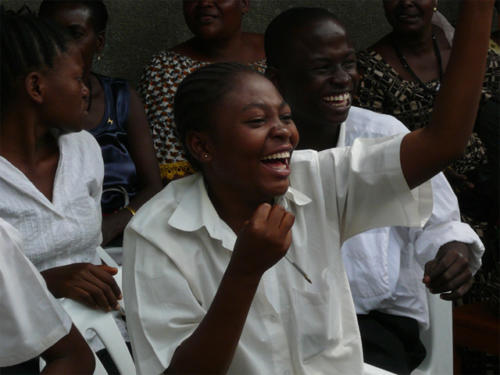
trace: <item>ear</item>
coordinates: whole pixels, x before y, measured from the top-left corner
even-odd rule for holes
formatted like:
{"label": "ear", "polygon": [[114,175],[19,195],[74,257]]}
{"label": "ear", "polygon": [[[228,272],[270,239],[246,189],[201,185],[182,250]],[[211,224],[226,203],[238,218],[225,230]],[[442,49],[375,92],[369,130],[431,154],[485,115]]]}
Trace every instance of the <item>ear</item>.
{"label": "ear", "polygon": [[102,52],[104,48],[106,39],[106,35],[105,31],[102,31],[98,33],[96,37],[97,41],[96,55],[97,54],[103,53]]}
{"label": "ear", "polygon": [[24,83],[25,89],[29,97],[38,104],[42,104],[44,100],[45,82],[44,78],[41,73],[37,72],[30,72],[25,78]]}
{"label": "ear", "polygon": [[211,140],[209,136],[204,132],[192,131],[187,134],[186,139],[186,144],[189,151],[192,156],[202,165],[207,163],[211,161],[213,156],[213,149]]}

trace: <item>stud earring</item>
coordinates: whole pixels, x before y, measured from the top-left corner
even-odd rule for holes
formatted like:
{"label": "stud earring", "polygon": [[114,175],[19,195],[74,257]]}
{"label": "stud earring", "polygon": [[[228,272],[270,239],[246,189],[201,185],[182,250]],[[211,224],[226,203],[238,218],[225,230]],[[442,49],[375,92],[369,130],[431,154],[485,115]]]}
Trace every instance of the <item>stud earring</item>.
{"label": "stud earring", "polygon": [[101,55],[97,55],[97,61],[100,62],[102,58]]}
{"label": "stud earring", "polygon": [[434,12],[437,12],[438,9],[436,5],[433,9]]}
{"label": "stud earring", "polygon": [[208,153],[204,153],[203,156],[204,159],[206,159],[210,156],[209,155]]}

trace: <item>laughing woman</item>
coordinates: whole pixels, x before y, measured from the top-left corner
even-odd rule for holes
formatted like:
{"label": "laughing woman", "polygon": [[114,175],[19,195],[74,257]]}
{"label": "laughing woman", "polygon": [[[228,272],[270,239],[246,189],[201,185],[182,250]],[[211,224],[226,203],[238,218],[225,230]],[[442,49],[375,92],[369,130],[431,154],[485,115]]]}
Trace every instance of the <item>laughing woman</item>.
{"label": "laughing woman", "polygon": [[121,291],[112,276],[117,270],[102,264],[96,250],[101,242],[101,220],[100,201],[104,168],[98,144],[90,134],[82,131],[87,111],[89,91],[83,81],[84,66],[81,53],[57,26],[27,15],[2,19],[1,28],[1,81],[0,167],[0,217],[20,232],[24,245],[24,253],[41,273],[50,292],[57,298],[70,298],[94,308],[106,311],[117,309]]}
{"label": "laughing woman", "polygon": [[[128,324],[139,372],[144,374],[173,373],[217,373],[254,374],[297,373],[362,374],[361,344],[354,309],[341,259],[340,244],[351,236],[376,226],[399,225],[415,226],[424,224],[431,211],[429,184],[416,188],[460,155],[470,134],[479,100],[490,27],[480,20],[491,19],[493,1],[464,0],[452,58],[430,127],[409,134],[375,140],[357,140],[351,148],[316,151],[293,151],[299,140],[290,109],[270,81],[244,64],[224,63],[204,67],[186,78],[179,87],[175,100],[175,120],[190,159],[200,172],[172,183],[145,206],[131,222],[125,233],[124,287]],[[470,106],[458,105],[466,99]]]}

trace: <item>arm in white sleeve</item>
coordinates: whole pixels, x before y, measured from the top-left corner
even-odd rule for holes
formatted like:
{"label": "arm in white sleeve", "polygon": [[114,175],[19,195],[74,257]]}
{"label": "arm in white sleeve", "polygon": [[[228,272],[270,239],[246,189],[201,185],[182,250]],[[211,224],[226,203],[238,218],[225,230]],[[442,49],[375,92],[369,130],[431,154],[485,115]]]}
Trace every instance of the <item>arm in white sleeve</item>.
{"label": "arm in white sleeve", "polygon": [[416,257],[420,265],[424,267],[425,263],[433,259],[441,246],[449,242],[454,241],[462,242],[468,244],[472,256],[470,260],[471,271],[474,275],[481,265],[481,258],[484,251],[484,246],[476,233],[469,225],[461,222],[459,209],[457,199],[442,172],[431,180],[433,191],[433,207],[432,214],[430,218],[423,228],[410,228],[410,238],[414,244]]}

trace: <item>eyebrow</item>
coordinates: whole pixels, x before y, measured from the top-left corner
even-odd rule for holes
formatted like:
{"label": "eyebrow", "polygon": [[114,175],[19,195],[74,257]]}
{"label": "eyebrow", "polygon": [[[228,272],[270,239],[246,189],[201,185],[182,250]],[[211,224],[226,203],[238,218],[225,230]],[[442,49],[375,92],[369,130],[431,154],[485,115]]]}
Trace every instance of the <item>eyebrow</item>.
{"label": "eyebrow", "polygon": [[[259,108],[264,110],[268,108],[269,106],[263,103],[257,102],[252,102],[254,103],[250,103],[242,108],[242,111],[246,111],[253,108]],[[283,100],[280,105],[279,108],[281,109],[287,106],[288,106],[288,104],[287,102]]]}

